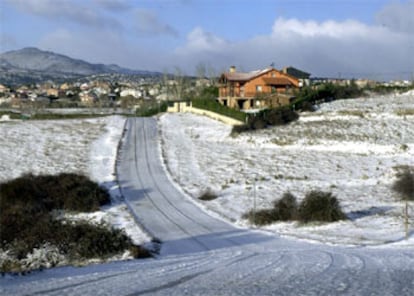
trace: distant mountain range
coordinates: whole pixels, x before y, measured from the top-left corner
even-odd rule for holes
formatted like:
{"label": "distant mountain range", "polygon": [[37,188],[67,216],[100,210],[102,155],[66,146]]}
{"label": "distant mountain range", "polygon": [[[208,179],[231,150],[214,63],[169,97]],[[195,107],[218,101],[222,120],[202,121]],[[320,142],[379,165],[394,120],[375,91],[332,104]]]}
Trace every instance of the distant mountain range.
{"label": "distant mountain range", "polygon": [[146,71],[126,69],[113,64],[109,65],[101,64],[94,64],[81,60],[71,58],[67,56],[48,51],[44,51],[33,47],[29,47],[18,50],[11,51],[0,54],[0,83],[7,84],[33,83],[48,80],[61,80],[93,75],[100,74],[118,74],[133,75],[150,76],[159,75],[162,73]]}

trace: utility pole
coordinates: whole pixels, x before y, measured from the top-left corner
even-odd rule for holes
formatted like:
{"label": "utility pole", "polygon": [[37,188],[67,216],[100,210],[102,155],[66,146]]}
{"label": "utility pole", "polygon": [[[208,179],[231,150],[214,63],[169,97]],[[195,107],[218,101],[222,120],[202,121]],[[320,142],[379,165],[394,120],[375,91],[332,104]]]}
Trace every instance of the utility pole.
{"label": "utility pole", "polygon": [[[407,196],[405,196],[405,206],[403,210],[404,223],[405,233],[405,239],[407,240],[409,236],[409,222],[408,207],[408,203],[409,197]],[[405,135],[404,130],[402,130],[401,137],[402,146],[405,145]],[[407,119],[404,115],[404,120],[406,121]]]}
{"label": "utility pole", "polygon": [[405,239],[408,240],[409,236],[409,223],[408,206],[408,198],[406,198],[405,201],[405,208],[404,212],[405,220],[404,222],[405,226]]}
{"label": "utility pole", "polygon": [[253,199],[253,223],[255,228],[256,224],[256,174],[254,175],[254,179],[253,194],[254,192]]}

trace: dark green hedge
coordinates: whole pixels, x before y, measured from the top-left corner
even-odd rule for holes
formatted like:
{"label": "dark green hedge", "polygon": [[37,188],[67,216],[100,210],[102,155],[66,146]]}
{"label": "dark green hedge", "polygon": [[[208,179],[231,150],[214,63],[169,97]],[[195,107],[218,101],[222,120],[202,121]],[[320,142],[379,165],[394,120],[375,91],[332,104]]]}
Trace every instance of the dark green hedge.
{"label": "dark green hedge", "polygon": [[205,110],[210,111],[226,116],[233,118],[242,122],[246,122],[246,118],[249,116],[245,113],[234,109],[232,109],[226,106],[222,105],[215,100],[213,99],[196,99],[192,100],[192,102],[193,107]]}
{"label": "dark green hedge", "polygon": [[[56,218],[56,211],[62,210],[91,212],[99,209],[100,206],[110,202],[109,193],[83,175],[65,173],[58,175],[45,175],[37,176],[29,174],[0,184],[0,249],[11,250],[18,260],[25,258],[34,249],[48,243],[57,247],[60,253],[67,255],[71,259],[76,260],[86,258],[104,258],[121,252],[127,249],[132,249],[135,256],[143,256],[144,252],[134,246],[130,238],[121,230],[104,225],[94,225],[84,222],[63,222]],[[4,266],[0,266],[0,272],[6,272],[15,271]]]}
{"label": "dark green hedge", "polygon": [[136,115],[140,117],[150,117],[155,115],[161,112],[166,112],[168,107],[168,102],[165,102],[159,103],[151,101],[151,102],[144,103],[136,112]]}

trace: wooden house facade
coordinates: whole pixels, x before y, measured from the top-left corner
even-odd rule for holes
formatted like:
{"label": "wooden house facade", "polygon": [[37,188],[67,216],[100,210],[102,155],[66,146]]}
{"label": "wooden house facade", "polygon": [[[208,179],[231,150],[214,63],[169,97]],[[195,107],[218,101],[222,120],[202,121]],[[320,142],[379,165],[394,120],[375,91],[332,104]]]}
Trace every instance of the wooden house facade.
{"label": "wooden house facade", "polygon": [[276,107],[289,104],[294,90],[299,88],[299,80],[290,75],[277,70],[271,67],[266,69],[249,72],[237,72],[235,67],[231,67],[229,72],[224,73],[220,76],[219,83],[219,102],[224,105],[241,110],[256,109],[267,107]]}

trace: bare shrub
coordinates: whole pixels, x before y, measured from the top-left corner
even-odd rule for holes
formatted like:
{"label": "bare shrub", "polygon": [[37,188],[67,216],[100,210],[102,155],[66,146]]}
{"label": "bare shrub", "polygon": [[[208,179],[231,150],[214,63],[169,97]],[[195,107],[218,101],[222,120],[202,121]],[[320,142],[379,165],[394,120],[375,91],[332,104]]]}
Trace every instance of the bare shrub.
{"label": "bare shrub", "polygon": [[270,224],[279,221],[289,221],[298,220],[305,223],[313,221],[330,222],[346,219],[346,215],[341,210],[338,200],[330,192],[314,191],[310,191],[302,202],[298,207],[297,201],[295,196],[289,192],[286,192],[281,199],[273,202],[273,208],[269,209],[263,209],[255,211],[251,210],[243,215],[241,218],[248,219],[251,224],[255,224],[260,226]]}
{"label": "bare shrub", "polygon": [[246,213],[242,216],[242,218],[247,219],[251,224],[261,226],[270,224],[278,220],[276,219],[275,218],[275,214],[273,209],[261,209],[260,210],[256,210],[256,211],[252,210]]}
{"label": "bare shrub", "polygon": [[235,136],[239,134],[250,130],[249,126],[245,124],[241,125],[234,125],[232,129],[231,134],[233,136]]}
{"label": "bare shrub", "polygon": [[267,225],[279,221],[286,221],[295,220],[297,217],[297,206],[296,197],[289,192],[286,192],[281,199],[273,202],[273,208],[269,209],[262,209],[255,212],[252,210],[243,215],[243,218],[248,219],[251,224],[260,225],[258,226]]}
{"label": "bare shrub", "polygon": [[405,167],[402,172],[397,175],[397,179],[394,183],[392,188],[395,192],[399,194],[402,200],[405,200],[414,201],[414,170],[413,168]]}
{"label": "bare shrub", "polygon": [[218,198],[218,195],[211,190],[212,189],[208,189],[204,191],[198,198],[199,199],[205,201],[210,201]]}
{"label": "bare shrub", "polygon": [[394,183],[392,189],[399,194],[402,200],[405,201],[404,212],[404,217],[405,235],[408,240],[409,234],[409,220],[408,201],[414,201],[414,169],[407,166],[403,168],[402,172],[397,176],[397,180]]}
{"label": "bare shrub", "polygon": [[313,221],[330,222],[346,219],[346,215],[342,211],[339,202],[336,197],[329,192],[316,191],[312,191],[307,194],[305,198],[300,205],[298,213],[300,221],[305,223]]}
{"label": "bare shrub", "polygon": [[147,249],[141,246],[133,245],[131,245],[129,249],[130,252],[133,257],[137,259],[142,258],[148,258],[152,257],[152,256],[151,252]]}
{"label": "bare shrub", "polygon": [[254,130],[258,130],[266,128],[267,125],[265,120],[259,117],[254,119],[251,125]]}
{"label": "bare shrub", "polygon": [[274,208],[275,216],[276,216],[278,220],[283,221],[295,220],[297,218],[298,210],[298,205],[295,196],[289,192],[286,192],[280,200],[274,202]]}

